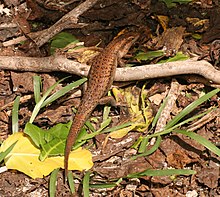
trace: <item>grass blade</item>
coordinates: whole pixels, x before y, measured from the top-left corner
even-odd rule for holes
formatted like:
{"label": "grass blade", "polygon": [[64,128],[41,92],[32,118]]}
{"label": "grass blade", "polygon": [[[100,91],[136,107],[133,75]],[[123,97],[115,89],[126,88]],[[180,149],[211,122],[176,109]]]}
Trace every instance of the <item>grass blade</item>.
{"label": "grass blade", "polygon": [[212,108],[214,109],[210,109],[202,113],[189,118],[179,123],[168,129],[164,130],[160,132],[149,135],[148,134],[148,138],[156,137],[162,135],[164,135],[170,133],[177,128],[180,127],[185,124],[201,117],[202,117],[210,112],[216,108]]}
{"label": "grass blade", "polygon": [[67,178],[69,185],[71,193],[74,194],[75,192],[75,187],[74,182],[73,175],[71,171],[69,171],[67,177]]}
{"label": "grass blade", "polygon": [[167,124],[165,128],[166,129],[168,129],[172,127],[176,124],[177,124],[179,120],[180,120],[191,112],[197,107],[201,104],[209,99],[220,91],[220,89],[216,89],[204,95],[192,103],[190,104],[185,108],[169,122]]}
{"label": "grass blade", "polygon": [[157,123],[158,120],[161,114],[161,113],[165,107],[167,103],[168,99],[168,97],[166,97],[161,105],[154,118],[152,122],[152,128],[154,128]]}
{"label": "grass blade", "polygon": [[143,172],[135,173],[127,175],[126,179],[127,178],[139,178],[145,176],[163,176],[180,175],[191,175],[196,173],[197,172],[193,170],[183,169],[168,169],[158,170],[152,169],[148,169],[144,171]]}
{"label": "grass blade", "polygon": [[144,153],[146,150],[147,144],[148,146],[149,138],[147,137],[143,137],[142,141],[139,148],[138,153]]}
{"label": "grass blade", "polygon": [[108,133],[116,130],[123,129],[123,128],[131,126],[133,123],[132,122],[129,122],[122,124],[114,127],[103,130],[101,133]]}
{"label": "grass blade", "polygon": [[200,144],[204,146],[211,151],[220,157],[220,149],[217,147],[212,143],[208,140],[201,136],[196,133],[184,130],[174,130],[174,132],[180,133],[189,137],[194,140]]}
{"label": "grass blade", "polygon": [[39,101],[38,104],[37,102],[32,113],[31,117],[29,121],[30,123],[34,123],[33,122],[40,110],[44,102],[48,96],[58,84],[62,81],[66,79],[67,78],[64,78],[60,80],[54,84],[47,90]]}
{"label": "grass blade", "polygon": [[49,189],[49,196],[51,197],[55,197],[56,191],[56,187],[57,177],[59,170],[59,168],[56,169],[52,172],[50,176]]}
{"label": "grass blade", "polygon": [[56,92],[45,100],[42,105],[41,108],[46,106],[48,105],[57,99],[61,97],[74,88],[77,87],[82,84],[86,81],[87,81],[87,78],[82,78],[84,79],[81,79],[71,83],[64,87],[60,90]]}
{"label": "grass blade", "polygon": [[41,77],[39,76],[34,76],[33,79],[34,89],[34,93],[35,103],[38,103],[40,101],[41,97],[41,87],[42,89]]}
{"label": "grass blade", "polygon": [[83,179],[83,196],[85,197],[89,197],[89,184],[90,176],[91,172],[89,171],[87,171]]}
{"label": "grass blade", "polygon": [[99,189],[112,188],[118,185],[115,183],[106,183],[104,184],[90,184],[90,187],[93,188]]}
{"label": "grass blade", "polygon": [[156,151],[159,147],[162,140],[161,136],[158,136],[156,141],[154,145],[153,144],[152,148],[141,154],[139,154],[135,156],[132,157],[133,160],[134,158],[134,160],[139,157],[142,157],[147,156],[151,154]]}
{"label": "grass blade", "polygon": [[19,131],[18,118],[18,112],[19,108],[20,96],[17,96],[13,104],[12,115],[12,133],[15,133]]}
{"label": "grass blade", "polygon": [[[106,129],[107,130],[102,130],[103,128],[93,132],[85,135],[82,139],[83,140],[87,140],[92,138],[97,135],[101,133],[106,133],[114,131],[120,129],[124,128],[131,125],[131,122],[129,122],[121,125]],[[111,121],[111,120],[112,119],[108,120]]]}
{"label": "grass blade", "polygon": [[17,141],[14,143],[3,152],[0,153],[0,164],[6,156],[11,152],[17,142]]}

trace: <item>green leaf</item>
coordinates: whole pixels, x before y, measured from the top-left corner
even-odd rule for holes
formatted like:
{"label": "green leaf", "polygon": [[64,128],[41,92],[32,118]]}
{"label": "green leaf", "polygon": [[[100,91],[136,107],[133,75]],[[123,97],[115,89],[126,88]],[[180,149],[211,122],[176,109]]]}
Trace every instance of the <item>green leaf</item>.
{"label": "green leaf", "polygon": [[160,57],[164,55],[164,51],[160,50],[156,51],[143,52],[139,52],[135,57],[137,60],[141,61],[141,60],[145,61],[147,60],[151,60],[155,58]]}
{"label": "green leaf", "polygon": [[49,196],[51,197],[55,197],[56,191],[56,187],[57,177],[59,170],[59,168],[54,170],[53,171],[50,176],[49,187]]}
{"label": "green leaf", "polygon": [[211,151],[220,157],[220,149],[213,144],[208,140],[201,136],[193,132],[184,130],[174,130],[174,132],[180,133],[189,137],[194,140],[200,144],[204,146]]}
{"label": "green leaf", "polygon": [[13,104],[12,115],[12,132],[15,133],[19,131],[18,118],[18,112],[19,108],[20,96],[17,96]]}
{"label": "green leaf", "polygon": [[77,43],[80,41],[76,39],[72,34],[66,32],[62,32],[58,34],[52,38],[51,44],[51,48],[50,50],[52,55],[54,53],[55,49],[59,48],[63,48],[69,44],[72,43]]}
{"label": "green leaf", "polygon": [[181,52],[179,52],[173,57],[171,57],[166,60],[162,60],[157,63],[165,63],[169,62],[182,61],[189,59],[189,56],[186,55]]}
{"label": "green leaf", "polygon": [[0,164],[6,156],[11,152],[15,145],[16,145],[17,141],[14,143],[3,152],[0,153]]}
{"label": "green leaf", "polygon": [[91,172],[89,171],[87,171],[83,179],[83,196],[85,197],[89,197],[89,184],[90,176]]}
{"label": "green leaf", "polygon": [[24,133],[31,137],[32,140],[37,148],[40,148],[40,145],[45,143],[44,134],[45,136],[44,132],[46,132],[42,129],[30,123],[27,123],[25,126]]}
{"label": "green leaf", "polygon": [[52,156],[63,155],[65,147],[66,139],[71,126],[72,122],[69,122],[65,124],[58,124],[46,131],[30,123],[27,123],[24,130],[25,134],[29,135],[32,140],[37,147],[40,148],[41,152],[39,158],[41,161],[45,160],[48,156]]}
{"label": "green leaf", "polygon": [[170,169],[158,170],[152,169],[148,169],[144,171],[143,172],[135,173],[127,175],[126,179],[127,178],[139,178],[145,176],[163,176],[180,175],[189,175],[196,174],[196,171],[192,170],[184,169]]}

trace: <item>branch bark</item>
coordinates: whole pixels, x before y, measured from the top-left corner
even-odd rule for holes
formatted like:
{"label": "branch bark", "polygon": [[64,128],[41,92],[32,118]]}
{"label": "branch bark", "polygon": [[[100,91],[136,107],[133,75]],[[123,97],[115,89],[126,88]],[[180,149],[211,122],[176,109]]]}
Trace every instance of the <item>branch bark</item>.
{"label": "branch bark", "polygon": [[[208,80],[212,83],[220,84],[220,71],[215,69],[211,64],[204,60],[198,61],[191,59],[184,61],[180,61],[157,64],[146,65],[135,67],[117,68],[115,79],[115,81],[127,81],[140,80],[178,75],[187,74],[197,74],[202,76]],[[68,59],[63,56],[59,56],[55,56],[45,57],[46,58],[25,57],[13,56],[15,57],[4,56],[0,56],[0,70],[12,70],[21,71],[44,72],[60,71],[83,76],[87,76],[89,68],[86,64],[82,64],[78,62]]]}

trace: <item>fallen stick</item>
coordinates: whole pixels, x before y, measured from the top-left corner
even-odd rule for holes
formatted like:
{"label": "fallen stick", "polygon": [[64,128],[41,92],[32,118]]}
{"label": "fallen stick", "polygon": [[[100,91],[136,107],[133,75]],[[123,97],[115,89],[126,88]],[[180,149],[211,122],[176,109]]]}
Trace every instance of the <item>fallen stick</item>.
{"label": "fallen stick", "polygon": [[[186,74],[197,74],[202,76],[208,80],[212,83],[220,84],[220,71],[215,69],[211,64],[204,60],[199,61],[191,59],[184,61],[180,61],[157,64],[144,65],[135,67],[131,67],[117,68],[116,75],[114,79],[116,81],[129,81],[149,79],[163,77]],[[81,76],[87,76],[89,68],[86,64],[82,64],[73,60],[70,60],[63,56],[58,55],[54,56],[41,58],[31,57],[25,57],[13,56],[15,57],[7,56],[0,56],[0,70],[28,71],[37,72],[45,72],[60,71]]]}

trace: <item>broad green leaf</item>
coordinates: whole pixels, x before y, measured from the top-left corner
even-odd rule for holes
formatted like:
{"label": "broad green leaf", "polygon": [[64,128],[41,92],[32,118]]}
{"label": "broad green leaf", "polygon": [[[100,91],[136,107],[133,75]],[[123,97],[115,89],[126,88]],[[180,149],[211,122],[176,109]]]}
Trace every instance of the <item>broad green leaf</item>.
{"label": "broad green leaf", "polygon": [[72,122],[69,122],[65,124],[58,124],[46,131],[30,123],[26,124],[24,132],[31,137],[31,138],[37,147],[41,149],[40,160],[42,161],[48,157],[49,156],[63,155],[65,147],[66,139],[68,135],[69,130],[71,126]]}

